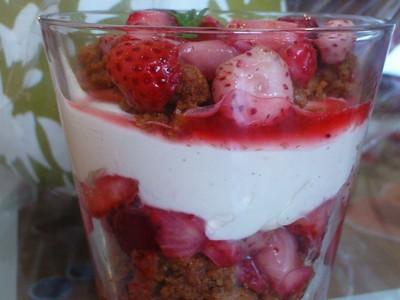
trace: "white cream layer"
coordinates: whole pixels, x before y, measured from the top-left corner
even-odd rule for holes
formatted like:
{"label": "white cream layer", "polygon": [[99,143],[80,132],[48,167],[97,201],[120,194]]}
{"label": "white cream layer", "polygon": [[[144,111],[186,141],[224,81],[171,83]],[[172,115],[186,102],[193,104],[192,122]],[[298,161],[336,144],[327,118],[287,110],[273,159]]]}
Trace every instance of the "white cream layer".
{"label": "white cream layer", "polygon": [[[139,180],[139,192],[142,200],[148,205],[163,209],[194,214],[206,220],[206,234],[211,239],[217,240],[240,239],[251,235],[260,230],[269,230],[291,223],[311,211],[325,200],[335,195],[348,178],[357,159],[358,146],[365,136],[366,124],[351,128],[336,137],[319,144],[292,149],[279,149],[268,147],[261,150],[229,150],[206,145],[178,143],[170,142],[162,138],[144,133],[134,128],[126,128],[81,111],[68,104],[66,99],[59,95],[59,105],[71,155],[75,175],[79,181],[85,181],[91,172],[102,169],[109,173],[133,178]],[[116,107],[107,104],[100,104],[103,109],[116,111]]]}

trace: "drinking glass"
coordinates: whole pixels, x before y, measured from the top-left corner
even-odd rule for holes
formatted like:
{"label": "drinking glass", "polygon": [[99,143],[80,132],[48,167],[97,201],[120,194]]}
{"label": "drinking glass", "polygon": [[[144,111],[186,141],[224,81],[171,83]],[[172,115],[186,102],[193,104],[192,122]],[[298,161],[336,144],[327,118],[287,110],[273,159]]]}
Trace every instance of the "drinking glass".
{"label": "drinking glass", "polygon": [[60,114],[67,140],[83,219],[96,271],[98,293],[102,299],[326,299],[328,284],[353,179],[393,28],[391,24],[368,17],[326,14],[306,16],[247,12],[212,12],[213,27],[185,27],[173,25],[125,25],[128,15],[105,12],[75,12],[41,16],[40,21]]}

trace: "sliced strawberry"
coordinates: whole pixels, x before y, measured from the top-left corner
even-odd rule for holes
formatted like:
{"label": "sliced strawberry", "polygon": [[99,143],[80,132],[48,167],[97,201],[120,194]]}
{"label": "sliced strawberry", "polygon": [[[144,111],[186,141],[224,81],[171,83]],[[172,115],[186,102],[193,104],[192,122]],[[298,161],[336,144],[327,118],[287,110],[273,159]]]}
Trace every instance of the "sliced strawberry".
{"label": "sliced strawberry", "polygon": [[240,282],[246,287],[252,290],[257,293],[263,293],[268,287],[267,282],[258,269],[254,262],[252,258],[249,257],[240,262],[238,269],[238,277]]}
{"label": "sliced strawberry", "polygon": [[127,25],[135,25],[156,26],[177,26],[176,18],[171,14],[167,11],[157,10],[141,10],[143,11],[132,12],[129,16],[126,22]]}
{"label": "sliced strawberry", "polygon": [[280,52],[281,56],[285,61],[288,65],[291,77],[294,83],[302,87],[306,86],[309,81],[313,78],[317,68],[317,54],[315,49],[313,45],[309,42],[303,41],[305,42],[297,42],[285,49]]}
{"label": "sliced strawberry", "polygon": [[180,47],[180,57],[184,62],[195,65],[204,75],[208,80],[212,80],[214,78],[217,67],[222,63],[230,59],[238,54],[234,48],[229,46],[223,42],[219,40],[209,40],[207,41],[191,42],[183,43]]}
{"label": "sliced strawberry", "polygon": [[325,27],[330,29],[334,28],[338,30],[336,31],[323,33],[319,33],[318,38],[314,41],[320,50],[322,61],[328,64],[337,64],[345,60],[346,56],[351,52],[354,46],[355,40],[355,36],[353,32],[349,31],[341,31],[340,32],[341,28],[345,29],[345,27],[354,26],[353,22],[349,20],[330,20],[325,23]]}
{"label": "sliced strawberry", "polygon": [[266,233],[262,235],[263,246],[257,253],[253,255],[256,265],[261,272],[263,274],[268,277],[275,289],[283,279],[292,271],[301,266],[301,261],[298,252],[298,246],[296,240],[291,233],[284,228],[280,228]]}
{"label": "sliced strawberry", "polygon": [[92,184],[85,183],[81,183],[83,198],[85,205],[92,216],[100,218],[108,213],[112,210],[122,205],[134,200],[138,192],[138,184],[136,180],[116,175],[103,175],[95,177]]}
{"label": "sliced strawberry", "polygon": [[314,273],[311,267],[307,267],[303,266],[293,270],[288,273],[280,282],[276,287],[276,291],[278,295],[285,298],[288,297],[292,297],[296,295],[302,296],[301,295],[307,286]]}
{"label": "sliced strawberry", "polygon": [[213,261],[217,266],[222,267],[229,267],[233,265],[238,262],[241,258],[241,252],[238,243],[231,241],[218,241],[208,240],[204,245],[202,250],[203,254]]}
{"label": "sliced strawberry", "polygon": [[226,117],[233,119],[239,124],[244,126],[269,123],[275,121],[277,117],[281,116],[290,107],[293,96],[293,89],[287,65],[276,52],[257,47],[245,53],[235,57],[220,65],[217,70],[212,89],[214,102],[225,101],[221,108],[221,113]]}
{"label": "sliced strawberry", "polygon": [[132,250],[152,250],[157,249],[157,245],[155,241],[155,231],[146,213],[144,208],[135,201],[111,213],[108,219],[111,227],[122,249],[129,255],[131,254]]}
{"label": "sliced strawberry", "polygon": [[299,27],[296,23],[272,20],[233,20],[228,24],[228,28],[241,29],[276,29],[278,30],[282,29],[283,31],[259,33],[253,33],[236,35],[228,40],[229,44],[235,47],[240,53],[249,50],[255,46],[262,46],[273,50],[278,51],[291,45],[302,38],[302,36],[295,32],[290,32],[290,30]]}
{"label": "sliced strawberry", "polygon": [[111,78],[117,87],[122,91],[126,98],[128,104],[140,112],[161,112],[172,98],[179,83],[180,69],[178,62],[178,50],[177,46],[167,40],[155,39],[150,40],[131,40],[119,42],[112,48],[107,58],[107,70]]}
{"label": "sliced strawberry", "polygon": [[206,239],[204,232],[204,221],[194,215],[174,212],[152,208],[150,211],[150,215],[151,221],[156,228],[157,232],[156,239],[164,255],[168,257],[190,257],[199,252],[201,249]]}
{"label": "sliced strawberry", "polygon": [[307,252],[311,259],[315,259],[319,253],[323,237],[326,231],[326,227],[328,223],[331,212],[335,203],[333,200],[328,200],[315,209],[304,217],[291,224],[287,227],[289,231],[297,237],[299,241],[303,251]]}

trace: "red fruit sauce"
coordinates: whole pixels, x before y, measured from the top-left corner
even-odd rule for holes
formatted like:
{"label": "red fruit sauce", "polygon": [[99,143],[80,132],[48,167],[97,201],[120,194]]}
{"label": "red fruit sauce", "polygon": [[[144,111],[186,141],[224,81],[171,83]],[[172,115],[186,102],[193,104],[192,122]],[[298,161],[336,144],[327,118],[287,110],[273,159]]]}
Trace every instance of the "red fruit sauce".
{"label": "red fruit sauce", "polygon": [[[241,126],[234,121],[225,117],[218,112],[208,117],[179,117],[179,126],[173,127],[167,124],[152,122],[147,132],[152,134],[166,137],[171,140],[187,143],[206,143],[223,146],[236,145],[244,148],[265,145],[274,145],[286,148],[295,148],[305,144],[309,145],[331,139],[352,127],[362,125],[369,115],[372,107],[372,102],[366,102],[350,106],[329,103],[329,101],[340,102],[328,99],[324,110],[307,110],[298,108],[294,105],[284,112],[271,124],[248,126]],[[70,106],[85,113],[90,114],[119,126],[140,129],[135,122],[134,116],[108,112],[93,107],[94,100],[86,100],[78,103],[69,101]]]}

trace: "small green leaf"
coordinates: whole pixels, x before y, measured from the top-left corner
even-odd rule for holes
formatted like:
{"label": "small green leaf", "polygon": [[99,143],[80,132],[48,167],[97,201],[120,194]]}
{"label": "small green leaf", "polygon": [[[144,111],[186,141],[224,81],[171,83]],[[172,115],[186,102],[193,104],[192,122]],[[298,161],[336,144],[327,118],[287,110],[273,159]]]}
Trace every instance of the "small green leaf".
{"label": "small green leaf", "polygon": [[193,9],[186,12],[181,12],[173,11],[172,13],[176,18],[177,22],[179,26],[188,27],[195,27],[199,26],[204,16],[208,10],[208,8],[205,8],[199,11],[194,9]]}

